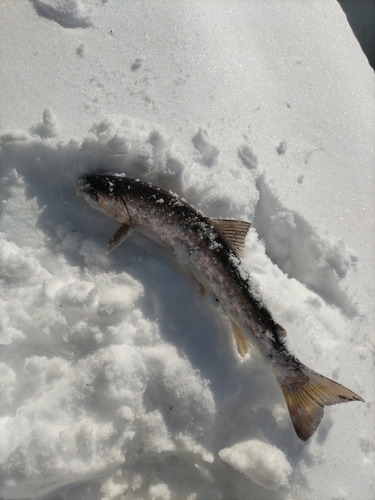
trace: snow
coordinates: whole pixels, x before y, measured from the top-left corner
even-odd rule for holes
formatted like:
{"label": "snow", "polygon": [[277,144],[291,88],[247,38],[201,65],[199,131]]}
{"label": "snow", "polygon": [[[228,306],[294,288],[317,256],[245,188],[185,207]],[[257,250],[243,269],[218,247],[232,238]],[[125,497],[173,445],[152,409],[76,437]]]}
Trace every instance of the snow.
{"label": "snow", "polygon": [[[178,499],[369,500],[374,492],[374,325],[375,243],[373,233],[375,215],[374,166],[374,75],[338,4],[333,0],[224,2],[125,2],[118,0],[35,0],[26,3],[6,0],[1,3],[0,182],[1,209],[0,228],[0,382],[0,498],[60,500]],[[175,192],[209,216],[238,218],[252,223],[242,264],[259,284],[259,292],[275,318],[286,330],[289,349],[312,369],[334,379],[358,393],[365,401],[326,408],[324,418],[314,437],[304,444],[295,434],[278,384],[268,363],[252,348],[244,360],[238,355],[227,319],[211,296],[200,294],[198,285],[178,268],[172,253],[134,231],[121,246],[108,255],[104,248],[119,225],[77,197],[75,183],[80,174],[106,172],[124,173]]]}
{"label": "snow", "polygon": [[247,442],[238,443],[230,448],[224,449],[219,452],[220,458],[250,478],[255,484],[259,485],[268,490],[277,490],[282,486],[289,486],[288,476],[292,473],[292,468],[283,452],[279,449],[264,442],[257,440],[252,440]]}

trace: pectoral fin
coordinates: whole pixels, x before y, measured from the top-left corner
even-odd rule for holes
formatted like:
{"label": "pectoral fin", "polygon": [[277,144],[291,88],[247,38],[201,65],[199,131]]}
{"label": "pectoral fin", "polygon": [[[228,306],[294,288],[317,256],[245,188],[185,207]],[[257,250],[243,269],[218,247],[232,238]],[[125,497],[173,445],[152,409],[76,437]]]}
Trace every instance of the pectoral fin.
{"label": "pectoral fin", "polygon": [[110,240],[106,248],[106,253],[109,253],[119,246],[130,234],[132,232],[132,228],[128,225],[124,223],[120,227],[113,235]]}

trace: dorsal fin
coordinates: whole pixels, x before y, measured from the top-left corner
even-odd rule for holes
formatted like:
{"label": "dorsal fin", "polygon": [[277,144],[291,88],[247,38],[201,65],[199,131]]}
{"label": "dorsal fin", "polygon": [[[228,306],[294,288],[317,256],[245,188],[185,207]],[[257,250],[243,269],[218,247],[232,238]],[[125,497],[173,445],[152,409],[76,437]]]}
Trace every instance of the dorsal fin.
{"label": "dorsal fin", "polygon": [[247,222],[243,221],[223,219],[209,219],[209,223],[212,225],[215,230],[223,239],[228,245],[236,255],[238,257],[242,257],[244,249],[245,241],[247,234],[251,226],[251,224]]}

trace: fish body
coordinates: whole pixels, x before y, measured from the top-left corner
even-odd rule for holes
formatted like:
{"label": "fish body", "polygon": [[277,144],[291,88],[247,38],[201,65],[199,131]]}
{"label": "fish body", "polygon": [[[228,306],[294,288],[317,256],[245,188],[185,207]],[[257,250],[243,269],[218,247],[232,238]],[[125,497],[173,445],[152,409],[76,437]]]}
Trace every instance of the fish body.
{"label": "fish body", "polygon": [[208,218],[175,194],[144,182],[121,175],[105,174],[83,176],[78,179],[77,190],[91,205],[122,224],[110,240],[107,250],[111,251],[124,241],[132,229],[137,229],[156,241],[173,250],[180,265],[189,271],[204,289],[208,289],[214,294],[223,310],[232,322],[237,343],[241,352],[245,353],[249,343],[255,344],[270,362],[284,395],[296,433],[303,440],[307,440],[315,431],[323,416],[323,406],[354,400],[363,401],[358,395],[337,383],[312,371],[300,362],[288,349],[285,339],[286,331],[274,321],[269,311],[262,302],[257,285],[242,266],[240,259],[243,251],[246,235],[251,225],[247,222]]}

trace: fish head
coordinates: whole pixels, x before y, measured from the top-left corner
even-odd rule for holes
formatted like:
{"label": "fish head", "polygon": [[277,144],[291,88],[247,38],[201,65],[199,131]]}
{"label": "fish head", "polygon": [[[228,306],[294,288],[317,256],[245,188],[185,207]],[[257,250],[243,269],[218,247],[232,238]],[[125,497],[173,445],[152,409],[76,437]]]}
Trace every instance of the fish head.
{"label": "fish head", "polygon": [[130,217],[124,196],[124,190],[126,182],[126,177],[111,175],[83,175],[78,178],[77,185],[77,193],[83,196],[86,201],[94,208],[104,213],[114,219],[122,223],[127,223]]}

